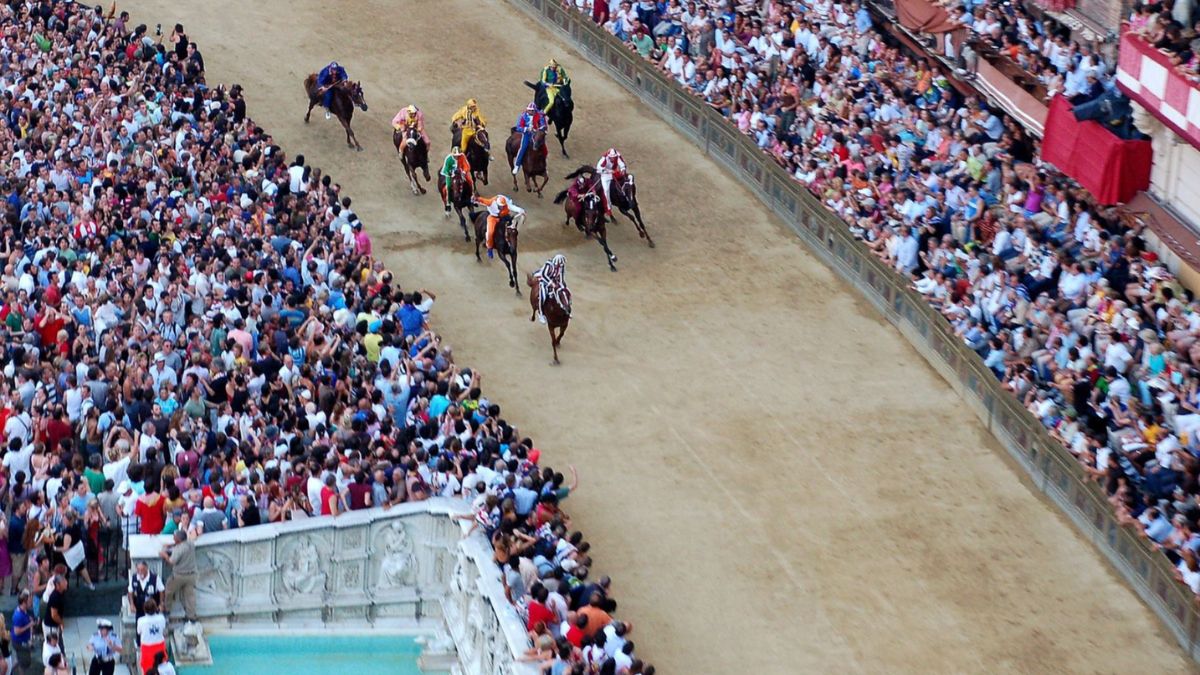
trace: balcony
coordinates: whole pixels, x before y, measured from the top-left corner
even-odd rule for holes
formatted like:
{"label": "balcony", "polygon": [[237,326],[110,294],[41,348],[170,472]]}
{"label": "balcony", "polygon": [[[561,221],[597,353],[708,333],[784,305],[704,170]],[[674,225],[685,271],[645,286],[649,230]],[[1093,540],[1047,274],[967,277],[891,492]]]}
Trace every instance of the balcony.
{"label": "balcony", "polygon": [[1200,87],[1196,73],[1172,64],[1170,52],[1158,49],[1134,32],[1126,31],[1121,37],[1117,76],[1117,82],[1119,89],[1144,108],[1151,115],[1192,146],[1200,150]]}

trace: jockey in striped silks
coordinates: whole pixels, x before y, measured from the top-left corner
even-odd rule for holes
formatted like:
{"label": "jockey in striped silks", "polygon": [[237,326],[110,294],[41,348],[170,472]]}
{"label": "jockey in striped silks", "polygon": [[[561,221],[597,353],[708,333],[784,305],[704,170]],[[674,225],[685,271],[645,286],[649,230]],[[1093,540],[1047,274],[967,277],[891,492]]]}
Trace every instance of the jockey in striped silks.
{"label": "jockey in striped silks", "polygon": [[559,300],[567,314],[570,315],[571,309],[571,294],[565,283],[565,270],[566,260],[564,255],[558,254],[544,263],[542,267],[532,275],[539,281],[539,296],[538,320],[544,324],[546,320],[541,309],[551,293],[559,293]]}

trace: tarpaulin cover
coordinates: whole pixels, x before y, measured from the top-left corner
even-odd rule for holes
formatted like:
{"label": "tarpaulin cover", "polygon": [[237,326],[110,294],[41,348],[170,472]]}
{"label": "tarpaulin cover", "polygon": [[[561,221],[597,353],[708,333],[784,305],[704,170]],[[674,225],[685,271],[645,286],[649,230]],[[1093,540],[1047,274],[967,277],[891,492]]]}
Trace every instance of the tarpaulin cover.
{"label": "tarpaulin cover", "polygon": [[1151,142],[1147,140],[1122,140],[1098,122],[1089,120],[1081,122],[1074,117],[1071,104],[1060,94],[1051,102],[1042,145],[1042,159],[1052,164],[1083,186],[1101,203],[1108,205],[1128,202],[1138,192],[1149,187],[1152,158]]}

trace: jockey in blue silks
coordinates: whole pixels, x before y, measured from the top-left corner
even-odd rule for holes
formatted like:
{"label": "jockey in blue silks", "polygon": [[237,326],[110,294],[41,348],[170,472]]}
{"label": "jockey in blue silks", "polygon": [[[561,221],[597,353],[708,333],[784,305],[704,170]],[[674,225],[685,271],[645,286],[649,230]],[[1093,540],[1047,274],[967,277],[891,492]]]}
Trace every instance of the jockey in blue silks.
{"label": "jockey in blue silks", "polygon": [[545,131],[548,125],[546,116],[534,103],[530,103],[517,121],[516,128],[521,134],[521,144],[514,162],[512,173],[516,175],[519,170],[533,134],[537,131]]}
{"label": "jockey in blue silks", "polygon": [[326,110],[326,117],[329,118],[329,110],[332,99],[332,89],[334,84],[347,80],[347,74],[345,69],[335,61],[331,61],[328,65],[321,70],[318,76],[317,85],[323,89],[323,95],[322,104]]}

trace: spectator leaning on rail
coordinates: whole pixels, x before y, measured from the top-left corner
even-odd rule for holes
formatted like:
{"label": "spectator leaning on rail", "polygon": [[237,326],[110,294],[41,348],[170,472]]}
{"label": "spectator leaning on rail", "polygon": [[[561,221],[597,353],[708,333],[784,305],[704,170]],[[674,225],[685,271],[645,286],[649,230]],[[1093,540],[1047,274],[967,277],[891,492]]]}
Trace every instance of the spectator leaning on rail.
{"label": "spectator leaning on rail", "polygon": [[[1094,207],[1080,189],[1036,163],[1037,148],[1020,127],[972,98],[962,99],[933,64],[887,46],[857,4],[816,0],[731,9],[728,3],[691,4],[666,16],[672,25],[659,33],[655,17],[640,17],[658,38],[648,57],[719,111],[802,182],[879,257],[905,274],[1001,381],[1104,486],[1120,518],[1142,532],[1178,566],[1180,580],[1200,594],[1200,304],[1146,248],[1140,223]],[[1031,38],[1067,78],[1103,73],[1104,65],[1090,49],[1070,46],[1055,38]],[[1030,27],[1019,18],[1000,22],[1000,34],[1026,41]],[[977,33],[995,35],[996,27],[980,25]]]}

